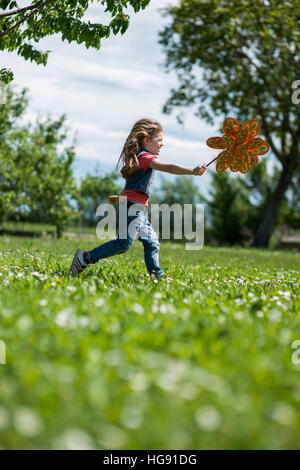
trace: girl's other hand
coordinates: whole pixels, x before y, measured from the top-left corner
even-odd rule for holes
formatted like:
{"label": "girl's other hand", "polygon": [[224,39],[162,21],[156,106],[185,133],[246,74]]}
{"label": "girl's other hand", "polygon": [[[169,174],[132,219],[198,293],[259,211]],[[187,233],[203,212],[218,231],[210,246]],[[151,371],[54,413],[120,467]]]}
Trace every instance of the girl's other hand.
{"label": "girl's other hand", "polygon": [[117,195],[111,195],[113,196],[109,196],[109,200],[111,204],[117,204],[119,201],[119,196]]}
{"label": "girl's other hand", "polygon": [[202,175],[206,170],[206,164],[204,164],[196,166],[193,170],[193,175]]}

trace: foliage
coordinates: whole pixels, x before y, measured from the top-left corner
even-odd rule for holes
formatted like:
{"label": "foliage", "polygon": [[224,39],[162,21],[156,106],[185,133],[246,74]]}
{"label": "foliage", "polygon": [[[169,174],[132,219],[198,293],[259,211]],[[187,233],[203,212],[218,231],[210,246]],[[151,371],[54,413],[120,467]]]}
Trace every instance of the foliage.
{"label": "foliage", "polygon": [[78,209],[82,214],[82,223],[85,225],[93,225],[94,227],[96,221],[99,220],[96,212],[98,206],[103,203],[109,203],[108,195],[117,194],[122,191],[122,187],[118,183],[118,179],[120,176],[117,172],[113,171],[102,176],[99,168],[95,168],[93,174],[88,173],[85,177],[81,179],[80,186],[77,199]]}
{"label": "foliage", "polygon": [[209,212],[208,217],[210,227],[209,234],[212,238],[216,240],[221,244],[234,244],[241,243],[244,239],[242,228],[247,224],[251,207],[249,203],[249,192],[245,187],[241,178],[234,178],[226,173],[219,174],[214,173],[212,177],[211,190],[209,191],[210,199],[206,200]]}
{"label": "foliage", "polygon": [[[103,260],[89,268],[77,279],[70,279],[67,274],[78,240],[29,240],[1,238],[2,263],[0,267],[1,305],[0,339],[6,343],[6,364],[0,365],[0,447],[7,449],[298,449],[300,424],[299,406],[299,366],[292,362],[292,357],[298,355],[291,345],[300,338],[299,297],[300,279],[299,275],[300,261],[299,253],[256,250],[208,248],[191,252],[178,245],[164,243],[161,247],[160,262],[170,280],[158,282],[149,278],[144,264],[142,247],[137,242],[126,254]],[[81,248],[92,249],[96,242],[81,239]]]}
{"label": "foliage", "polygon": [[[222,115],[226,117],[232,115],[242,122],[254,117],[262,121],[262,129],[273,153],[282,165],[282,170],[275,187],[267,203],[256,232],[255,243],[261,246],[267,246],[273,228],[284,196],[300,166],[300,107],[292,97],[293,92],[292,83],[299,78],[300,66],[300,35],[298,26],[300,18],[299,0],[284,2],[259,0],[254,3],[250,0],[234,0],[230,3],[217,0],[182,0],[178,5],[167,8],[164,13],[170,18],[170,22],[160,34],[160,42],[164,47],[166,55],[166,71],[175,70],[179,81],[179,88],[171,90],[171,95],[163,110],[168,113],[178,107],[182,109],[195,105],[197,115],[212,124],[215,116]],[[180,113],[178,117],[181,122],[184,114]]]}
{"label": "foliage", "polygon": [[33,129],[31,123],[21,127],[16,120],[24,115],[28,102],[25,88],[20,95],[15,95],[12,89],[8,88],[6,105],[0,107],[0,131],[1,135],[0,148],[0,218],[8,218],[16,220],[23,217],[28,220],[53,223],[56,227],[58,236],[60,236],[64,225],[73,211],[69,201],[76,192],[76,186],[72,171],[72,165],[75,157],[74,148],[75,140],[72,146],[66,147],[59,153],[58,149],[67,137],[67,130],[64,125],[65,115],[54,121],[49,117],[43,122],[38,118]]}
{"label": "foliage", "polygon": [[[1,22],[0,37],[0,50],[15,51],[26,60],[30,60],[46,66],[50,49],[44,52],[36,48],[31,42],[38,43],[42,38],[57,33],[61,33],[61,39],[70,42],[84,43],[87,48],[92,47],[99,50],[101,44],[101,39],[109,37],[111,33],[124,35],[129,25],[129,15],[124,12],[130,5],[136,13],[147,6],[150,0],[96,0],[112,18],[108,25],[81,20],[90,5],[94,0],[58,0],[52,1],[34,0],[27,7],[19,8],[16,1],[2,0],[0,6],[4,10],[0,15]],[[10,70],[10,79],[12,79],[11,72]]]}

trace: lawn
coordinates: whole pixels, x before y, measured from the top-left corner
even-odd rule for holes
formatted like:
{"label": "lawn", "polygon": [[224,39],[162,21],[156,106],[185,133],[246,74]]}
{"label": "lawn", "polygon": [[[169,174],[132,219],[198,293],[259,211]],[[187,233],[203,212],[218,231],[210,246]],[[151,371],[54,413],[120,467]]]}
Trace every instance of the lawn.
{"label": "lawn", "polygon": [[183,246],[161,242],[160,263],[168,278],[162,281],[151,280],[147,274],[143,259],[142,245],[138,242],[125,254],[103,260],[89,268],[77,279],[69,278],[68,272],[75,248],[92,249],[98,240],[84,239],[76,240],[32,239],[1,237],[0,296],[0,339],[6,350],[6,363],[0,365],[0,447],[4,449],[294,449],[300,448],[300,356],[292,346],[293,342],[300,339],[300,253],[228,248],[206,248],[196,251],[185,251]]}

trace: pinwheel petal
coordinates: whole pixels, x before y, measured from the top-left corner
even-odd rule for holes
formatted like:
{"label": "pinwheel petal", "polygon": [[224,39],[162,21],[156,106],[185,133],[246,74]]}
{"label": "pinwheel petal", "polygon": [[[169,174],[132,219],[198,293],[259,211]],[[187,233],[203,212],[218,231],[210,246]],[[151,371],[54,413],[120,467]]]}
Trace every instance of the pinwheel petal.
{"label": "pinwheel petal", "polygon": [[259,120],[255,119],[251,119],[247,121],[242,127],[246,128],[248,133],[249,139],[251,139],[255,137],[259,132],[261,128],[261,125]]}
{"label": "pinwheel petal", "polygon": [[231,135],[226,135],[226,134],[222,136],[222,141],[224,145],[223,149],[224,148],[226,148],[233,149],[237,144],[236,138]]}
{"label": "pinwheel petal", "polygon": [[228,146],[224,144],[222,137],[212,137],[208,139],[207,138],[206,145],[207,145],[212,148],[221,149],[225,148]]}
{"label": "pinwheel petal", "polygon": [[239,171],[244,174],[248,172],[249,171],[251,167],[247,161],[245,160],[243,160],[240,166]]}
{"label": "pinwheel petal", "polygon": [[239,171],[240,168],[242,163],[243,163],[243,159],[240,158],[236,156],[234,156],[230,162],[230,166],[229,166],[231,171],[235,172]]}
{"label": "pinwheel petal", "polygon": [[223,128],[224,134],[230,135],[234,137],[237,135],[240,129],[240,125],[238,121],[236,119],[232,118],[226,118],[223,123]]}
{"label": "pinwheel petal", "polygon": [[250,167],[255,166],[258,162],[258,157],[251,152],[247,150],[246,149],[244,156],[245,161],[247,162]]}
{"label": "pinwheel petal", "polygon": [[256,155],[262,155],[266,154],[269,150],[269,144],[261,139],[263,143],[258,147],[250,150],[250,151]]}
{"label": "pinwheel petal", "polygon": [[234,156],[231,150],[225,150],[218,155],[217,159],[216,170],[218,173],[222,173],[226,171],[229,168],[230,164],[231,161]]}
{"label": "pinwheel petal", "polygon": [[238,133],[237,138],[238,145],[239,144],[244,144],[249,138],[249,136],[248,131],[246,127],[242,127]]}
{"label": "pinwheel petal", "polygon": [[258,137],[257,137],[255,138],[254,138],[249,141],[244,145],[246,149],[248,149],[252,151],[252,149],[259,147],[261,144],[265,142],[264,140]]}

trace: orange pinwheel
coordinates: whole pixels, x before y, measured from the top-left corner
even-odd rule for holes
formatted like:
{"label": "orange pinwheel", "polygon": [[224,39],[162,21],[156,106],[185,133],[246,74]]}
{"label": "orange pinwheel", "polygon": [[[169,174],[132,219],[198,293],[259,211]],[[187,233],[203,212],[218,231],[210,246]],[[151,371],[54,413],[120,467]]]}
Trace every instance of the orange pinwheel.
{"label": "orange pinwheel", "polygon": [[242,173],[246,173],[254,166],[258,163],[258,155],[265,155],[269,150],[269,144],[264,140],[258,137],[256,137],[262,127],[258,119],[249,119],[241,128],[239,123],[236,119],[229,117],[224,120],[223,127],[224,135],[221,137],[212,137],[207,139],[206,143],[209,147],[219,149],[226,149],[207,165],[208,166],[217,158],[216,171],[223,174],[229,167],[232,172],[240,171]]}

